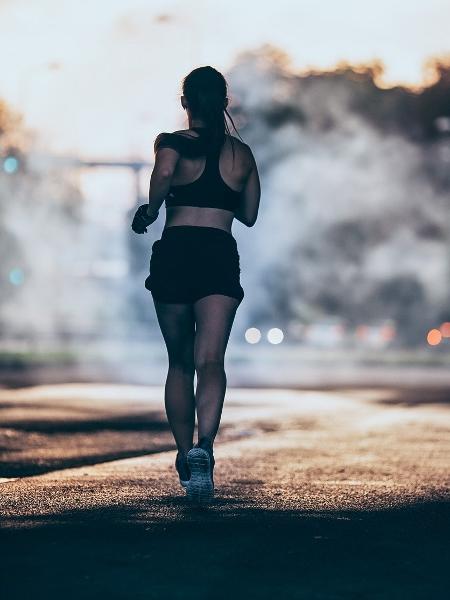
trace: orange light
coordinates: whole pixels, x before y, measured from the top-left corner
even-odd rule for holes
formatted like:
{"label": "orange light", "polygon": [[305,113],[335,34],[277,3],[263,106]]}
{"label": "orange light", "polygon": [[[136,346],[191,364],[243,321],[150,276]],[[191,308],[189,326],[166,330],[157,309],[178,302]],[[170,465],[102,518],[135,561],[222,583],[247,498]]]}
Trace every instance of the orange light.
{"label": "orange light", "polygon": [[442,335],[442,337],[447,338],[449,338],[450,336],[450,322],[443,322],[440,327],[440,331]]}
{"label": "orange light", "polygon": [[441,341],[442,340],[442,336],[441,332],[437,329],[432,329],[428,332],[427,336],[427,340],[428,344],[434,346],[434,345],[438,345]]}
{"label": "orange light", "polygon": [[368,326],[361,324],[363,325],[358,325],[355,332],[357,337],[364,339],[367,335],[369,330]]}
{"label": "orange light", "polygon": [[392,340],[395,336],[396,332],[394,327],[390,325],[385,325],[381,327],[381,329],[380,334],[383,340],[388,341]]}

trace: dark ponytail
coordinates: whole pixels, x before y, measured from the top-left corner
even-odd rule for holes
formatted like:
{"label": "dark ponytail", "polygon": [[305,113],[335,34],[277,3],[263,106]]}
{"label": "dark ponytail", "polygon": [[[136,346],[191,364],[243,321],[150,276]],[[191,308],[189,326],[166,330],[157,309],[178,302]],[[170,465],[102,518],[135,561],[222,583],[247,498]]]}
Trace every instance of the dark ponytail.
{"label": "dark ponytail", "polygon": [[205,142],[209,151],[219,150],[224,143],[226,134],[230,135],[234,160],[234,143],[224,114],[228,116],[236,132],[240,136],[231,117],[226,109],[227,95],[227,83],[222,74],[211,66],[204,66],[193,70],[183,79],[182,91],[188,103],[192,118],[201,118],[205,123]]}

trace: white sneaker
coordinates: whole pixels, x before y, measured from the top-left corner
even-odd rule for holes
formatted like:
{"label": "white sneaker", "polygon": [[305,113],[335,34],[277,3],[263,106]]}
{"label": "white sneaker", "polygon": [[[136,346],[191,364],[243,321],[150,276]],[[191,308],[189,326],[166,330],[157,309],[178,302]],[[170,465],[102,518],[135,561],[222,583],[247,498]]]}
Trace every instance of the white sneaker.
{"label": "white sneaker", "polygon": [[214,488],[213,471],[215,462],[212,447],[208,440],[204,438],[189,451],[187,455],[187,461],[190,471],[190,478],[186,490],[188,498],[192,501],[201,504],[211,501],[214,495]]}

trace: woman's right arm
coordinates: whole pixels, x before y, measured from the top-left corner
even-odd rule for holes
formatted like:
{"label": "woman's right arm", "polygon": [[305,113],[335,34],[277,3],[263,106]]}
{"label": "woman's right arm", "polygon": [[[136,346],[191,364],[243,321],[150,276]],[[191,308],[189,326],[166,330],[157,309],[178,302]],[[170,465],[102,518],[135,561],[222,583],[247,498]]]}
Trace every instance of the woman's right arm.
{"label": "woman's right arm", "polygon": [[249,146],[247,144],[249,164],[249,171],[244,188],[241,193],[241,201],[235,212],[235,218],[250,228],[255,224],[257,217],[259,208],[261,191],[259,175],[255,159]]}

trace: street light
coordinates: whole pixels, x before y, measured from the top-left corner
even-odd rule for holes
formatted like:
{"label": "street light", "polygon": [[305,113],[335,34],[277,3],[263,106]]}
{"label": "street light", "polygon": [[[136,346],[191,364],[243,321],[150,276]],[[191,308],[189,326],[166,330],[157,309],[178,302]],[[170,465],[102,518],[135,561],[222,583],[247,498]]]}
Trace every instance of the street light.
{"label": "street light", "polygon": [[9,175],[13,175],[18,171],[21,166],[21,159],[17,153],[9,151],[2,159],[2,167],[4,172]]}

